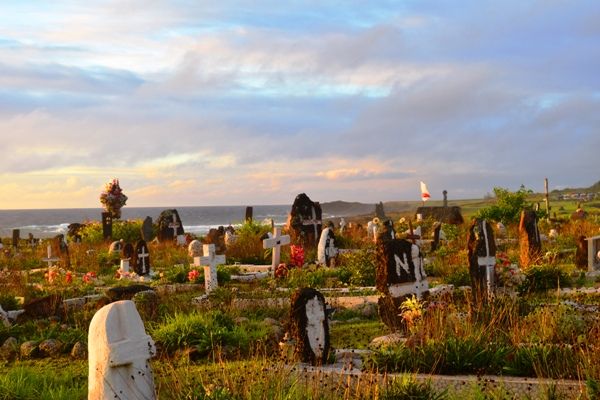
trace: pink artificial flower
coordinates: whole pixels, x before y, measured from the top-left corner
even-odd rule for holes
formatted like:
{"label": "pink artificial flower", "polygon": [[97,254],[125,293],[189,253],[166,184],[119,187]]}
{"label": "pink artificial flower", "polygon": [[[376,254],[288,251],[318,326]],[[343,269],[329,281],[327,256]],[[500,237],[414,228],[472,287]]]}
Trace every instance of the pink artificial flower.
{"label": "pink artificial flower", "polygon": [[66,284],[71,284],[73,281],[73,276],[71,272],[69,271],[67,271],[65,276],[65,280]]}
{"label": "pink artificial flower", "polygon": [[199,278],[200,274],[198,270],[194,269],[188,272],[188,279],[190,282],[194,282]]}
{"label": "pink artificial flower", "polygon": [[84,282],[87,284],[91,283],[96,277],[96,276],[95,272],[91,271],[88,271],[82,278],[83,282]]}

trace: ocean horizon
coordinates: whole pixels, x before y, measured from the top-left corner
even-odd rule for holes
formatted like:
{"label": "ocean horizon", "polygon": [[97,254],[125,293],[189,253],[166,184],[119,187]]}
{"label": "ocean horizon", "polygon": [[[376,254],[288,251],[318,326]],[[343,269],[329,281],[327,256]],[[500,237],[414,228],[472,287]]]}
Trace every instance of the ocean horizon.
{"label": "ocean horizon", "polygon": [[[0,210],[0,237],[12,237],[12,229],[19,229],[21,238],[26,238],[30,232],[35,238],[48,238],[61,233],[65,234],[69,224],[101,221],[102,208],[27,209],[19,210]],[[189,206],[185,207],[123,207],[121,220],[130,220],[143,219],[150,216],[155,223],[161,212],[167,209],[177,209],[186,232],[200,235],[205,234],[211,229],[219,226],[238,225],[244,222],[246,206]],[[285,224],[292,205],[255,205],[253,209],[253,220],[258,221],[272,219],[276,225]]]}

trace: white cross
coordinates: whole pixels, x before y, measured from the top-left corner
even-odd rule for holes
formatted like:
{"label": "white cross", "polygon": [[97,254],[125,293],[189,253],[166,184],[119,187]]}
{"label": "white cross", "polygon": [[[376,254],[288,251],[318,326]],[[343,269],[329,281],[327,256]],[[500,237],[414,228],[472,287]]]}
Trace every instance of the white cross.
{"label": "white cross", "polygon": [[216,266],[220,264],[224,264],[226,261],[225,255],[216,255],[215,244],[208,244],[203,246],[203,252],[204,256],[199,258],[200,264],[204,266],[205,290],[207,294],[218,287],[218,283],[217,276]]}
{"label": "white cross", "polygon": [[147,252],[146,247],[147,246],[142,246],[141,249],[141,253],[138,253],[138,257],[141,259],[142,263],[142,272],[146,272],[146,259],[150,254]]}
{"label": "white cross", "polygon": [[175,214],[172,214],[172,222],[167,226],[172,229],[173,229],[173,237],[176,238],[177,236],[177,229],[181,226],[179,225],[181,224],[177,223],[176,216]]}
{"label": "white cross", "polygon": [[280,260],[280,249],[282,245],[286,245],[290,244],[290,235],[281,235],[281,228],[275,226],[273,234],[270,238],[263,240],[263,249],[271,248],[273,249],[272,260],[272,266],[273,272],[279,264]]}
{"label": "white cross", "polygon": [[310,225],[314,225],[315,239],[316,241],[318,237],[317,227],[321,222],[321,221],[316,219],[316,215],[315,208],[313,207],[311,208],[312,214],[312,219],[302,221],[302,225],[306,226]]}
{"label": "white cross", "polygon": [[58,261],[61,259],[57,257],[52,257],[52,250],[51,245],[48,245],[47,248],[47,258],[42,259],[42,261],[47,262],[49,269],[53,264],[53,263]]}

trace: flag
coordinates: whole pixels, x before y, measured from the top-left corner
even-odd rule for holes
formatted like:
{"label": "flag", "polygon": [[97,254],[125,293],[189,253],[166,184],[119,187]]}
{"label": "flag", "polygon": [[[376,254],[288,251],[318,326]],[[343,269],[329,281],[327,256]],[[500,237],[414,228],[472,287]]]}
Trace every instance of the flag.
{"label": "flag", "polygon": [[420,183],[421,193],[421,197],[423,202],[429,200],[430,196],[430,195],[425,183],[422,180]]}

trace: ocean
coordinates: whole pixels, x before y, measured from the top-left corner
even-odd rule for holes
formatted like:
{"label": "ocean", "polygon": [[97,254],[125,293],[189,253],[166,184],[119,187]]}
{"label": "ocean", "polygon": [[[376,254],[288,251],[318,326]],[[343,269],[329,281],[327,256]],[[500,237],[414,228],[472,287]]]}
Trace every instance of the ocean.
{"label": "ocean", "polygon": [[[12,229],[20,229],[20,238],[26,238],[30,232],[37,238],[48,238],[67,231],[67,226],[71,223],[82,223],[88,221],[101,221],[102,208],[83,208],[81,209],[43,209],[21,210],[0,210],[0,237],[12,237]],[[178,211],[185,231],[194,234],[205,234],[213,227],[241,224],[245,217],[246,206],[205,206],[201,207],[175,207]],[[291,205],[261,205],[253,207],[253,220],[259,221],[272,218],[276,225],[283,225],[287,220],[287,216],[291,209]],[[143,219],[149,215],[155,223],[160,213],[169,207],[126,207],[122,209],[121,220],[136,219]]]}

